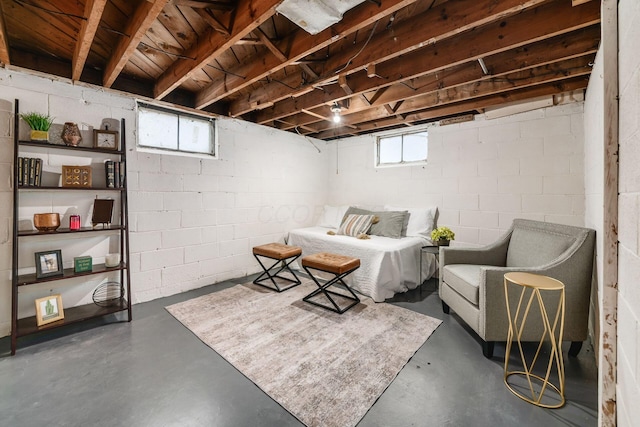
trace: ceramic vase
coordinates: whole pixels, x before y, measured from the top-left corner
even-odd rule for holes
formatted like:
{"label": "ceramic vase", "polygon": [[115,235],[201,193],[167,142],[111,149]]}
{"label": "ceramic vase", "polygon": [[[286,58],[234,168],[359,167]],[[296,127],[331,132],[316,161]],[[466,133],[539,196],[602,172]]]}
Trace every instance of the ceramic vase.
{"label": "ceramic vase", "polygon": [[66,145],[71,146],[76,146],[82,141],[82,137],[80,131],[76,123],[70,122],[65,122],[62,133],[62,138]]}

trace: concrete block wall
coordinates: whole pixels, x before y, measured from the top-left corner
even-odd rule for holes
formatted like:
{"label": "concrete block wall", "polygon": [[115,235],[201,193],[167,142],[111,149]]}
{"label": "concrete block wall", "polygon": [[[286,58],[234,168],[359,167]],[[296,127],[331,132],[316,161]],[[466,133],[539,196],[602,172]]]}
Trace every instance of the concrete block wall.
{"label": "concrete block wall", "polygon": [[638,168],[640,161],[640,58],[637,54],[638,41],[640,37],[640,3],[635,0],[620,0],[618,4],[619,91],[619,145],[620,143],[618,233],[619,237],[618,254],[618,308],[617,377],[618,381],[616,393],[618,427],[636,425],[640,416],[640,339],[640,175]]}
{"label": "concrete block wall", "polygon": [[[259,267],[251,254],[251,246],[272,241],[281,241],[288,230],[313,224],[326,200],[328,154],[322,141],[310,141],[297,135],[229,119],[219,120],[219,159],[178,156],[139,151],[135,146],[135,101],[132,97],[113,91],[12,70],[0,69],[0,200],[4,201],[0,212],[0,337],[10,333],[11,293],[12,171],[13,151],[13,100],[19,99],[21,112],[32,110],[51,113],[57,123],[74,120],[91,137],[90,127],[98,127],[103,118],[125,119],[127,126],[127,160],[131,257],[132,301],[137,303],[257,272]],[[63,239],[32,239],[20,249],[21,269],[33,270],[33,251],[62,248],[65,267],[71,267],[74,256],[89,254],[97,264],[117,247],[117,238],[91,235]],[[63,225],[69,214],[80,213],[85,225],[89,224],[92,194],[57,192],[23,193],[20,223],[29,226],[34,212],[60,212]],[[52,293],[62,293],[64,307],[91,302],[91,295],[99,280],[91,282],[79,279],[35,285],[21,289],[20,316],[34,315],[33,299]],[[43,158],[46,171],[59,174],[61,164],[92,164],[89,156],[34,149],[30,156]],[[98,169],[101,165],[94,165],[94,179],[101,179]]]}
{"label": "concrete block wall", "polygon": [[388,205],[411,207],[437,206],[439,210],[438,224],[450,226],[456,233],[455,245],[479,246],[493,242],[510,226],[514,218],[525,218],[583,226],[585,206],[583,174],[584,157],[583,103],[579,102],[536,110],[491,120],[477,114],[475,121],[439,127],[427,127],[429,134],[429,156],[427,165],[375,168],[375,134],[339,140],[331,145],[334,151],[330,158],[330,190],[329,199],[332,204]]}

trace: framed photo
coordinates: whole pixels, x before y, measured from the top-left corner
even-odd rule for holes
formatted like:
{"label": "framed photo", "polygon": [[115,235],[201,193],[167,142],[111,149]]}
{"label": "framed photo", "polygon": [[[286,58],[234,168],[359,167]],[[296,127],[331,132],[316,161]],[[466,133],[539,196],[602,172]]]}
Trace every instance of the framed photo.
{"label": "framed photo", "polygon": [[119,140],[118,135],[118,131],[113,131],[98,129],[94,129],[94,148],[108,149],[113,150],[118,150]]}
{"label": "framed photo", "polygon": [[51,251],[35,252],[36,277],[37,279],[53,276],[63,275],[63,268],[61,250],[53,250]]}
{"label": "framed photo", "polygon": [[53,322],[64,319],[64,314],[61,295],[57,294],[41,298],[35,300],[37,326],[41,326]]}
{"label": "framed photo", "polygon": [[99,224],[102,224],[103,226],[107,226],[111,223],[114,200],[112,199],[99,199],[95,198],[94,203],[92,217],[92,226],[94,227]]}

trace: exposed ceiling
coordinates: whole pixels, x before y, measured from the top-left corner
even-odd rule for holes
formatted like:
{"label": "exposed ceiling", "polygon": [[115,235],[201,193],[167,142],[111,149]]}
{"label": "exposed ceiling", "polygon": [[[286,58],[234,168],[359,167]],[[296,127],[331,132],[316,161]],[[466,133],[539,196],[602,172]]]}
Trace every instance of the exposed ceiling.
{"label": "exposed ceiling", "polygon": [[[281,0],[0,0],[0,63],[40,71],[258,123],[326,140],[405,126],[476,112],[510,102],[585,89],[600,39],[600,1],[581,0],[368,0],[345,13],[342,20],[313,36],[275,12]],[[334,123],[331,109],[340,106],[341,123]]]}

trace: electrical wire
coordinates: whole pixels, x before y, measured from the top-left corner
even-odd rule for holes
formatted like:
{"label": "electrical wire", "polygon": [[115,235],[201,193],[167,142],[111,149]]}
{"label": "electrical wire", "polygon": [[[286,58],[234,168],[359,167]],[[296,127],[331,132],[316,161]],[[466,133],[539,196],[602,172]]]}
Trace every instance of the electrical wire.
{"label": "electrical wire", "polygon": [[347,63],[341,68],[337,70],[334,74],[338,74],[342,71],[347,68],[356,57],[360,55],[360,54],[368,44],[370,41],[376,29],[379,22],[379,19],[374,25],[366,41],[359,51],[347,61]]}
{"label": "electrical wire", "polygon": [[321,151],[313,142],[308,136],[301,134],[298,128],[299,128],[299,126],[295,126],[294,130],[295,130],[297,134],[301,136],[311,144],[318,152],[319,153],[321,153]]}

